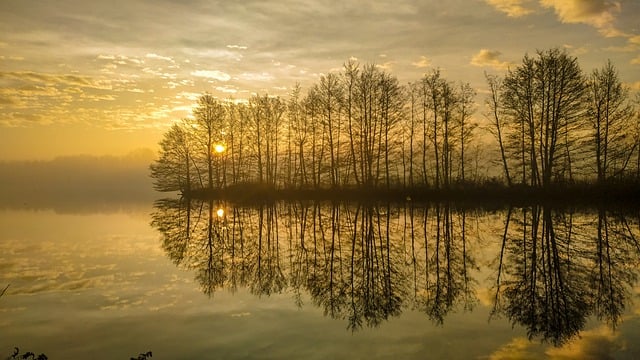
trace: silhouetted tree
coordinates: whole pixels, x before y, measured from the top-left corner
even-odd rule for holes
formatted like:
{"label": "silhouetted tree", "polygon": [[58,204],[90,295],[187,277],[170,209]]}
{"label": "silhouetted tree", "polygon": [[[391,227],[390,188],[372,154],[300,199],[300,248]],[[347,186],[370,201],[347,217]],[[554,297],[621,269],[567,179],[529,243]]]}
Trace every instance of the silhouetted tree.
{"label": "silhouetted tree", "polygon": [[208,180],[207,183],[207,188],[212,190],[214,182],[214,155],[216,143],[222,141],[223,133],[226,128],[226,108],[218,99],[207,93],[200,97],[196,106],[193,111],[194,115],[195,137],[199,142],[197,152],[204,160],[207,167]]}
{"label": "silhouetted tree", "polygon": [[489,110],[485,115],[487,118],[491,120],[491,126],[489,127],[489,131],[495,138],[498,142],[503,173],[509,186],[512,186],[512,180],[510,175],[506,152],[505,137],[506,124],[504,118],[505,115],[503,110],[501,97],[504,90],[503,85],[503,81],[499,77],[485,73],[485,77],[489,87],[490,94],[485,103]]}
{"label": "silhouetted tree", "polygon": [[[536,59],[525,55],[520,66],[508,71],[503,81],[498,99],[507,119],[503,124],[507,125],[507,135],[509,152],[522,178],[521,183],[536,186],[548,187],[555,181],[563,181],[572,178],[573,153],[584,126],[586,83],[577,59],[558,49],[552,49],[545,51],[538,51]],[[492,102],[497,99],[493,95]]]}
{"label": "silhouetted tree", "polygon": [[[192,188],[194,180],[197,181],[197,185],[202,186],[202,179],[198,168],[192,153],[192,135],[189,128],[183,124],[174,124],[169,131],[164,134],[163,138],[160,142],[160,149],[157,160],[150,165],[151,176],[154,180],[154,189],[161,191],[180,191],[187,194]],[[196,179],[191,178],[195,175]]]}
{"label": "silhouetted tree", "polygon": [[623,86],[618,77],[618,72],[609,60],[602,68],[593,71],[589,80],[589,118],[592,128],[592,136],[589,142],[594,147],[597,178],[597,183],[603,183],[612,177],[621,175],[628,166],[637,144],[634,140],[633,135],[628,129],[633,129],[631,122],[633,111],[628,101],[628,89]]}
{"label": "silhouetted tree", "polygon": [[458,107],[459,135],[460,157],[459,163],[460,165],[459,178],[463,183],[467,180],[465,168],[467,160],[465,154],[465,150],[467,150],[471,140],[473,139],[474,131],[477,128],[478,124],[471,121],[471,115],[475,112],[474,99],[476,92],[469,83],[460,83]]}

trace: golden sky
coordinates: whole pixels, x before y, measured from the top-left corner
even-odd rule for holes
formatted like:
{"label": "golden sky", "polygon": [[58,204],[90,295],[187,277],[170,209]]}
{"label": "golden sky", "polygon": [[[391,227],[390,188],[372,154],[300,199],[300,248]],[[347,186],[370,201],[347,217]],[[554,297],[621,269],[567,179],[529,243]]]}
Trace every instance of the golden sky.
{"label": "golden sky", "polygon": [[320,74],[338,69],[350,57],[365,63],[375,63],[397,76],[402,83],[414,81],[431,68],[441,68],[448,80],[470,82],[479,92],[479,104],[483,100],[484,71],[499,74],[520,61],[525,53],[553,47],[565,48],[578,58],[586,73],[610,60],[619,69],[621,79],[636,91],[640,88],[640,0],[477,0],[293,1],[118,0],[112,1],[59,0],[42,1],[3,0],[0,4],[0,159],[49,159],[60,155],[83,154],[123,154],[140,147],[155,148],[162,134],[171,123],[188,115],[196,97],[206,91],[220,98],[245,99],[255,93],[286,95],[297,81],[304,87],[316,81]]}

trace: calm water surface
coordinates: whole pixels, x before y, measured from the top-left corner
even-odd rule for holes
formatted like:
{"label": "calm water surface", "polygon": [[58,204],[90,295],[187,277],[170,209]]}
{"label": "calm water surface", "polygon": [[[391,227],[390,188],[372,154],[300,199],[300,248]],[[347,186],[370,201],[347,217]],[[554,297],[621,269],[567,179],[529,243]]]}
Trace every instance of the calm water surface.
{"label": "calm water surface", "polygon": [[280,358],[417,359],[508,359],[513,358],[590,359],[631,359],[640,358],[640,290],[637,279],[640,256],[638,214],[592,210],[568,212],[536,207],[485,211],[442,206],[410,206],[345,204],[281,203],[269,206],[239,207],[224,203],[165,200],[155,204],[62,211],[13,209],[0,210],[0,287],[10,286],[0,300],[0,358],[10,355],[15,347],[57,359],[125,359],[150,350],[156,358],[276,359]]}

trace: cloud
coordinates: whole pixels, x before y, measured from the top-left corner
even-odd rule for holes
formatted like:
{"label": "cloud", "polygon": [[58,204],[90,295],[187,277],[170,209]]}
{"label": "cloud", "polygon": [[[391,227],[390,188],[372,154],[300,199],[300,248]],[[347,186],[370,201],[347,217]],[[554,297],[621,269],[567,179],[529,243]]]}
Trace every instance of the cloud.
{"label": "cloud", "polygon": [[6,60],[19,61],[23,61],[25,58],[21,56],[6,56],[2,55],[1,57],[0,55],[0,60]]}
{"label": "cloud", "polygon": [[[540,7],[553,10],[559,21],[569,24],[585,24],[595,27],[604,37],[625,37],[630,39],[631,42],[639,43],[640,39],[634,40],[638,36],[621,31],[614,26],[617,15],[621,13],[622,7],[621,3],[613,0],[537,0]],[[522,17],[533,12],[533,0],[485,0],[486,3],[511,17]]]}
{"label": "cloud", "polygon": [[630,61],[630,64],[636,65],[640,65],[640,55],[636,57]]}
{"label": "cloud", "polygon": [[168,61],[168,62],[175,63],[175,62],[171,57],[163,56],[153,53],[147,53],[145,58],[154,59]]}
{"label": "cloud", "polygon": [[578,56],[583,55],[589,52],[589,51],[586,47],[582,46],[581,47],[577,47],[570,45],[566,44],[562,46],[569,51],[569,53],[575,56]]}
{"label": "cloud", "polygon": [[624,349],[624,344],[608,327],[604,326],[597,329],[582,332],[580,337],[578,337],[561,347],[551,347],[547,349],[545,353],[549,358],[554,360],[575,359],[593,360],[600,359],[615,359],[614,353],[620,350]]}
{"label": "cloud", "polygon": [[219,86],[215,88],[218,91],[225,93],[237,93],[238,91],[237,89],[225,86]]}
{"label": "cloud", "polygon": [[498,70],[503,70],[507,68],[511,64],[506,61],[502,61],[499,59],[501,52],[494,50],[482,49],[472,57],[470,64],[475,66],[482,67],[491,67]]}
{"label": "cloud", "polygon": [[202,77],[216,80],[225,82],[230,80],[231,76],[228,74],[224,72],[217,70],[198,70],[191,72],[191,75],[199,77]]}
{"label": "cloud", "polygon": [[245,50],[249,48],[247,46],[235,45],[227,45],[226,47],[230,49],[232,49]]}
{"label": "cloud", "polygon": [[376,64],[376,67],[382,70],[388,71],[392,71],[393,67],[393,66],[395,63],[395,61],[388,61],[381,64]]}
{"label": "cloud", "polygon": [[274,79],[273,75],[266,72],[258,73],[248,72],[244,72],[237,77],[242,80],[257,81],[270,81]]}
{"label": "cloud", "polygon": [[186,99],[190,101],[195,101],[203,94],[195,92],[190,92],[182,91],[175,96],[176,99]]}
{"label": "cloud", "polygon": [[622,6],[618,2],[606,0],[540,0],[540,4],[544,7],[553,9],[560,21],[564,23],[581,23],[590,25],[598,29],[604,35],[608,37],[623,36],[626,35],[613,27],[613,23],[616,14],[620,12]]}
{"label": "cloud", "polygon": [[412,62],[412,65],[418,68],[423,68],[431,66],[431,60],[424,56],[420,56],[420,58],[418,61]]}
{"label": "cloud", "polygon": [[239,61],[244,57],[237,51],[231,51],[236,49],[231,48],[227,49],[221,49],[199,48],[187,48],[182,51],[189,56],[204,59],[228,60]]}
{"label": "cloud", "polygon": [[487,359],[492,360],[523,359],[534,358],[533,354],[528,350],[532,343],[526,338],[519,337],[514,339],[509,343],[503,346],[491,354]]}
{"label": "cloud", "polygon": [[533,12],[533,10],[525,7],[524,5],[528,3],[528,0],[485,0],[488,4],[492,6],[496,9],[506,14],[510,17],[521,17]]}
{"label": "cloud", "polygon": [[104,89],[104,85],[90,77],[73,74],[57,74],[43,73],[32,71],[19,71],[15,72],[0,72],[0,78],[11,79],[19,81],[39,84],[49,86],[63,85],[70,86],[76,86],[89,88]]}

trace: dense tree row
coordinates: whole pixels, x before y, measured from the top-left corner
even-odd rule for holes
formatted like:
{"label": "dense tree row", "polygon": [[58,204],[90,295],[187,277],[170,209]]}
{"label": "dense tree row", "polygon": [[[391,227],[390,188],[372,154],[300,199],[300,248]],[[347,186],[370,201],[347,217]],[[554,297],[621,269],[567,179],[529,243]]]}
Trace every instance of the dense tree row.
{"label": "dense tree row", "polygon": [[[326,188],[349,187],[385,188],[414,187],[448,188],[455,184],[483,181],[488,176],[502,176],[506,183],[543,187],[580,180],[604,182],[624,178],[640,179],[640,119],[614,67],[610,62],[586,76],[575,58],[557,48],[524,57],[521,64],[509,70],[503,78],[487,74],[488,92],[485,117],[491,125],[480,127],[474,116],[476,91],[467,83],[456,83],[446,80],[438,70],[432,70],[417,81],[403,85],[391,74],[373,65],[361,65],[353,61],[346,62],[341,71],[324,75],[305,92],[297,85],[287,99],[256,94],[245,103],[218,100],[209,94],[202,95],[193,111],[194,116],[172,126],[161,142],[159,159],[150,166],[157,190],[167,191],[220,188],[238,184],[257,183],[279,188]],[[485,133],[493,133],[494,144]]]}

